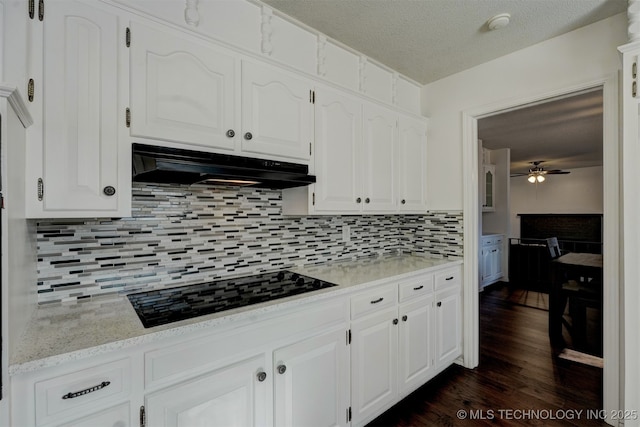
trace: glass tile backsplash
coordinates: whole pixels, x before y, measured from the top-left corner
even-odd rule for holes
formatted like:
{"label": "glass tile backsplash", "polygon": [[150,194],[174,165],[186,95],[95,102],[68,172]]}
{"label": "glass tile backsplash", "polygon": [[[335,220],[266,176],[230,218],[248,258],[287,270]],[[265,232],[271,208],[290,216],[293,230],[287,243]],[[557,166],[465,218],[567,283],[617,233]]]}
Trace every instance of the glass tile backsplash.
{"label": "glass tile backsplash", "polygon": [[[133,211],[132,218],[88,220],[45,220],[37,222],[38,254],[38,299],[40,303],[74,300],[108,294],[136,291],[203,282],[225,277],[245,275],[296,266],[399,252],[430,254],[437,257],[462,256],[462,212],[435,212],[422,215],[386,215],[315,217],[291,217],[281,215],[281,191],[260,189],[198,185],[189,186],[133,184]],[[351,233],[350,243],[342,240],[342,225],[349,225]]]}

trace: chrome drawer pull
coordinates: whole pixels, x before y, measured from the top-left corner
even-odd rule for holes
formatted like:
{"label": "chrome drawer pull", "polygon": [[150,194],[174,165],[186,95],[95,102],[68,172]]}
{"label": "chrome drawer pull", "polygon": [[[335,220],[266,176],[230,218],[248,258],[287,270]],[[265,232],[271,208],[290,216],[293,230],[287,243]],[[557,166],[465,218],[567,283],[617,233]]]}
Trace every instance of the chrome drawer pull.
{"label": "chrome drawer pull", "polygon": [[383,299],[385,298],[381,297],[380,298],[369,302],[372,304],[376,304],[382,301],[383,301]]}
{"label": "chrome drawer pull", "polygon": [[412,290],[417,291],[425,287],[422,285],[420,286],[412,288],[414,289]]}
{"label": "chrome drawer pull", "polygon": [[62,399],[70,399],[74,398],[91,393],[92,392],[100,390],[110,385],[110,381],[104,381],[100,384],[77,392],[71,392],[66,394],[62,396]]}

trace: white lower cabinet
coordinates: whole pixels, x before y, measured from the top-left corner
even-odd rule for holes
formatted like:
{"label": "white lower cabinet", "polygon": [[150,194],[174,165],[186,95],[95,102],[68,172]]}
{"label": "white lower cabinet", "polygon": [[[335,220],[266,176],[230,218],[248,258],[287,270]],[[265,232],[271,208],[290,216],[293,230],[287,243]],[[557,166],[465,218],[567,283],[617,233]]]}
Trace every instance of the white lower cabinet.
{"label": "white lower cabinet", "polygon": [[128,427],[133,425],[130,422],[131,414],[129,403],[125,403],[71,422],[60,425],[60,427],[94,427],[98,426],[109,427]]}
{"label": "white lower cabinet", "polygon": [[146,425],[157,427],[227,426],[261,426],[267,424],[267,401],[269,382],[265,373],[266,355],[259,355],[253,358],[222,368],[196,378],[145,396]]}
{"label": "white lower cabinet", "polygon": [[364,420],[371,420],[373,416],[379,413],[379,408],[389,406],[397,399],[397,385],[396,374],[398,362],[398,343],[397,310],[395,306],[382,310],[352,323],[352,420],[356,424]]}
{"label": "white lower cabinet", "polygon": [[348,426],[349,394],[349,350],[346,340],[346,330],[341,328],[331,332],[310,338],[275,351],[273,355],[275,426],[282,427],[313,426]]}
{"label": "white lower cabinet", "polygon": [[436,364],[441,366],[449,363],[456,359],[462,352],[462,311],[461,288],[458,286],[452,286],[452,288],[437,292],[435,297],[436,301],[435,307],[436,343]]}
{"label": "white lower cabinet", "polygon": [[434,362],[434,349],[433,304],[434,298],[432,294],[401,305],[399,313],[401,321],[399,331],[399,368],[398,372],[399,388],[399,393],[403,395],[413,391],[427,380],[433,370]]}
{"label": "white lower cabinet", "polygon": [[12,425],[48,427],[122,427],[144,425],[156,427],[227,426],[260,426],[295,427],[360,426],[369,422],[454,362],[462,353],[461,298],[462,269],[459,265],[426,272],[369,288],[360,292],[300,305],[280,315],[256,315],[252,319],[223,325],[213,332],[203,329],[120,351],[13,376],[11,384],[12,404]]}

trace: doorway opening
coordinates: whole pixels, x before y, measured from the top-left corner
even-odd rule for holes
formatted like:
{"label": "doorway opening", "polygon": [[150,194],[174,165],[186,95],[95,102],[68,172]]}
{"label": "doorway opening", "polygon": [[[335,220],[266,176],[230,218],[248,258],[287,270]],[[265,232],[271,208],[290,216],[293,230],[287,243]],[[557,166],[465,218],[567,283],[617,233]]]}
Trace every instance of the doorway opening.
{"label": "doorway opening", "polygon": [[[478,108],[463,112],[463,144],[465,251],[465,300],[468,305],[465,311],[465,366],[474,367],[479,363],[478,344],[479,291],[478,293],[481,236],[482,232],[482,210],[480,200],[481,195],[479,178],[482,153],[478,146],[479,133],[478,122],[483,119],[551,101],[587,93],[600,91],[602,95],[602,210],[603,283],[603,327],[604,333],[603,346],[603,408],[608,411],[619,407],[619,367],[620,321],[618,277],[619,231],[618,223],[619,211],[619,155],[617,101],[617,76],[611,76],[599,81],[587,83],[578,87],[568,88],[526,99],[522,99]],[[547,159],[530,159],[534,161]]]}

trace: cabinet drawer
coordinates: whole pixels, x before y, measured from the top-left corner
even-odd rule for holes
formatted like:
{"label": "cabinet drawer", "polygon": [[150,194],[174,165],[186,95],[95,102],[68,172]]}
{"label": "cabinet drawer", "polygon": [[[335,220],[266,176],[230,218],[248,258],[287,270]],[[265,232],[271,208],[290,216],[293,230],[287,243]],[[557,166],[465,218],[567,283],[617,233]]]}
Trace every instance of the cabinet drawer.
{"label": "cabinet drawer", "polygon": [[399,285],[399,302],[403,302],[419,296],[424,295],[433,291],[433,286],[434,278],[433,274],[429,274],[406,282],[404,282]]}
{"label": "cabinet drawer", "polygon": [[36,421],[38,425],[47,424],[59,418],[74,415],[79,415],[84,412],[93,412],[113,402],[128,397],[131,385],[131,362],[129,358],[124,359],[89,368],[35,383]]}
{"label": "cabinet drawer", "polygon": [[435,273],[435,288],[436,290],[451,286],[457,285],[461,285],[462,281],[462,266],[457,266]]}
{"label": "cabinet drawer", "polygon": [[354,319],[373,312],[377,310],[397,304],[397,284],[390,284],[388,285],[381,286],[354,296],[351,299],[351,313],[352,319]]}

